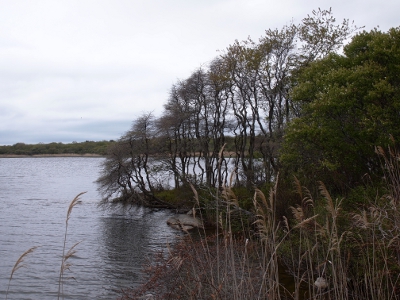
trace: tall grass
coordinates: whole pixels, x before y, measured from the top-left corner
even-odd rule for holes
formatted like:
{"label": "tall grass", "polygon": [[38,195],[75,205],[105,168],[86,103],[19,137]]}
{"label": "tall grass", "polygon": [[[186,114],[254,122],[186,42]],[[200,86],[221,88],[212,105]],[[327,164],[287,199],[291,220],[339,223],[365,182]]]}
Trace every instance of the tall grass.
{"label": "tall grass", "polygon": [[[314,299],[347,299],[347,279],[346,275],[347,269],[346,260],[343,260],[343,253],[342,244],[348,233],[346,230],[342,230],[339,225],[339,221],[341,210],[341,200],[334,200],[323,183],[319,182],[319,188],[322,198],[321,205],[318,207],[319,213],[316,213],[315,202],[310,193],[305,187],[301,187],[299,182],[295,179],[297,191],[301,199],[301,204],[295,207],[289,207],[293,215],[292,224],[294,225],[288,238],[284,241],[285,249],[280,253],[284,263],[289,273],[293,276],[295,288],[293,294],[293,299],[300,299],[307,297]],[[289,225],[287,222],[286,226],[288,229]]]}
{"label": "tall grass", "polygon": [[[252,230],[235,233],[233,223],[244,222],[239,213],[241,209],[231,186],[223,186],[219,192],[215,194],[217,227],[215,234],[201,231],[197,235],[187,235],[179,242],[147,266],[148,281],[137,289],[125,291],[122,299],[140,299],[141,295],[150,292],[155,299],[317,299],[348,300],[375,299],[379,300],[400,299],[400,155],[392,149],[386,152],[381,148],[376,149],[382,160],[387,188],[387,194],[371,199],[369,206],[363,206],[357,211],[347,212],[342,209],[343,198],[333,198],[324,182],[319,182],[319,195],[315,196],[295,178],[294,186],[299,198],[298,204],[287,208],[290,213],[278,221],[276,214],[276,205],[279,180],[279,175],[267,198],[261,190],[255,189],[252,214],[254,216]],[[197,205],[201,206],[198,195],[194,190]],[[224,210],[219,204],[225,204]]]}
{"label": "tall grass", "polygon": [[[221,199],[215,199],[218,204],[225,204],[225,210],[218,209],[218,230],[213,234],[201,230],[197,236],[187,235],[178,243],[170,247],[166,255],[160,255],[156,261],[149,264],[146,269],[149,275],[147,283],[135,290],[129,290],[125,292],[124,299],[141,299],[141,295],[148,293],[157,295],[156,299],[264,299],[273,296],[280,300],[280,289],[276,251],[270,251],[270,233],[275,234],[272,239],[277,238],[278,225],[270,219],[270,213],[273,212],[275,194],[273,192],[267,201],[261,192],[257,191],[254,198],[260,218],[255,222],[260,231],[257,236],[245,236],[234,232],[232,223],[237,222],[237,213],[241,211],[236,197],[230,185],[222,187],[220,194]],[[199,196],[196,192],[195,198]],[[196,199],[196,204],[200,201]]]}

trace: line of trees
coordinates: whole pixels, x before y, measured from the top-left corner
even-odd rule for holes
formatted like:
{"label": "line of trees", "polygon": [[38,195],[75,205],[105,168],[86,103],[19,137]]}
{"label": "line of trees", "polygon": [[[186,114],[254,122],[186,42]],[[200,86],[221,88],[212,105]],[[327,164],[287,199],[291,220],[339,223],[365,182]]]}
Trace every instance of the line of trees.
{"label": "line of trees", "polygon": [[51,142],[53,143],[45,143],[33,144],[17,143],[13,145],[5,146],[0,146],[0,155],[46,155],[81,154],[79,155],[87,154],[106,155],[108,147],[115,141],[111,140],[109,141],[87,141],[83,142],[61,143]]}
{"label": "line of trees", "polygon": [[[151,113],[145,113],[134,121],[130,130],[119,139],[110,149],[98,182],[99,188],[106,200],[116,195],[125,198],[135,196],[138,201],[148,204],[160,204],[162,201],[156,197],[154,191],[165,188],[166,181],[170,184],[169,188],[177,188],[189,181],[194,184],[204,184],[210,187],[219,187],[228,182],[228,172],[235,170],[235,184],[250,187],[259,186],[274,181],[281,166],[279,157],[286,127],[292,119],[301,115],[302,106],[291,98],[291,91],[298,83],[298,76],[314,62],[340,50],[343,44],[357,28],[347,20],[337,24],[330,10],[319,9],[303,19],[300,24],[288,24],[281,29],[267,30],[262,38],[257,42],[250,39],[232,44],[206,67],[198,68],[187,78],[179,81],[172,86],[162,114],[157,118]],[[164,175],[174,178],[168,181]],[[227,147],[220,151],[228,141]]]}

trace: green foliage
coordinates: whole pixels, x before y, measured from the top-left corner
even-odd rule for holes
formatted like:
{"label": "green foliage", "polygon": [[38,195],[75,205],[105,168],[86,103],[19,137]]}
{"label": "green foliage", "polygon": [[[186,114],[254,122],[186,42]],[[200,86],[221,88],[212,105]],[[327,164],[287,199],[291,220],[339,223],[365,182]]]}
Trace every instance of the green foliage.
{"label": "green foliage", "polygon": [[253,203],[254,191],[249,189],[244,186],[238,186],[236,187],[232,187],[232,191],[236,196],[240,207],[244,209],[249,210],[253,207]]}
{"label": "green foliage", "polygon": [[364,185],[360,185],[353,188],[349,191],[346,197],[343,202],[343,209],[346,211],[356,211],[365,206],[375,201],[376,195],[382,195],[387,193],[387,189],[383,186],[374,186],[367,181]]}
{"label": "green foliage", "polygon": [[400,61],[400,28],[395,28],[386,33],[375,30],[368,32],[363,32],[354,37],[350,44],[345,46],[343,55],[333,54],[311,64],[300,72],[296,86],[292,93],[294,104],[297,108],[299,117],[293,120],[287,128],[281,159],[285,167],[307,182],[324,181],[330,186],[341,191],[346,191],[362,182],[364,174],[368,174],[374,181],[381,176],[381,168],[375,152],[375,145],[388,145],[390,133],[395,136],[400,135],[400,79],[399,75]]}
{"label": "green foliage", "polygon": [[193,193],[191,189],[188,185],[184,185],[177,188],[169,190],[164,190],[156,192],[155,191],[155,196],[160,199],[175,206],[179,206],[182,207],[187,206],[188,210],[189,209],[193,206],[194,199],[193,201]]}

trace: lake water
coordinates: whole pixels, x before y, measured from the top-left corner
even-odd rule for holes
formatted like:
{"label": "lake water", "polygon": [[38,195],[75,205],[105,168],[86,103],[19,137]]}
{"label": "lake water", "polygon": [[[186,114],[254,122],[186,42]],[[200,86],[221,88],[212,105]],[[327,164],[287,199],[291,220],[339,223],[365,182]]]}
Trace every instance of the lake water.
{"label": "lake water", "polygon": [[94,181],[97,179],[103,158],[65,157],[50,157],[48,158],[0,158],[0,296],[4,300],[11,271],[15,263],[22,253],[33,246],[40,246],[25,259],[23,268],[16,271],[11,282],[8,299],[57,299],[58,281],[61,261],[67,210],[72,199],[80,192],[87,191],[81,198],[82,203],[73,208],[68,224],[67,250],[77,242],[82,242],[76,247],[77,253],[67,261],[73,265],[65,272],[64,299],[117,299],[120,289],[138,285],[142,280],[142,266],[151,259],[153,254],[166,248],[167,242],[173,242],[178,233],[165,225],[170,213],[165,211],[154,212],[139,208],[104,210],[97,206],[100,200]]}

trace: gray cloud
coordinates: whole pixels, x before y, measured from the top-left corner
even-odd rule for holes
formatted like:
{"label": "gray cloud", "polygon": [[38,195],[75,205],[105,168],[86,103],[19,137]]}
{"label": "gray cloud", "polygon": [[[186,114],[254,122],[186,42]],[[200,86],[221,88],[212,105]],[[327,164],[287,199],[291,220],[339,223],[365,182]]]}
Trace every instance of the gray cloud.
{"label": "gray cloud", "polygon": [[[293,19],[295,23],[319,7],[325,9],[333,4],[329,1],[318,1],[212,0],[198,1],[176,0],[164,1],[160,0],[136,1],[127,0],[107,1],[55,1],[51,0],[37,1],[19,0],[1,1],[0,18],[0,144],[51,142],[62,142],[116,139],[128,129],[133,119],[144,111],[161,112],[171,86],[177,79],[189,76],[192,71],[211,60],[236,39],[243,40],[250,36],[254,39],[261,37],[266,29],[282,27]],[[369,30],[378,25],[383,31],[398,25],[397,13],[400,9],[400,3],[394,0],[383,3],[374,0],[358,1],[339,1],[334,2],[333,12],[338,21],[348,18]]]}

